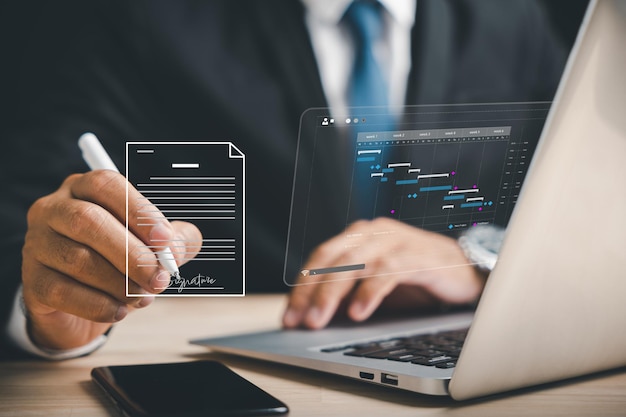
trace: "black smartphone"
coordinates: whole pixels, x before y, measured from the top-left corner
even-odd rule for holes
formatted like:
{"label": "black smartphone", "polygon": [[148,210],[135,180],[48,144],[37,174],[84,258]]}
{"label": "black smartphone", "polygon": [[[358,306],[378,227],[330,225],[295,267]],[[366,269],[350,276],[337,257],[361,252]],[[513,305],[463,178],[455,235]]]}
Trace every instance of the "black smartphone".
{"label": "black smartphone", "polygon": [[95,367],[91,373],[93,381],[102,388],[125,415],[133,417],[174,417],[225,416],[256,416],[288,413],[288,409],[286,405],[219,362],[213,361],[195,361],[191,362],[123,366]]}

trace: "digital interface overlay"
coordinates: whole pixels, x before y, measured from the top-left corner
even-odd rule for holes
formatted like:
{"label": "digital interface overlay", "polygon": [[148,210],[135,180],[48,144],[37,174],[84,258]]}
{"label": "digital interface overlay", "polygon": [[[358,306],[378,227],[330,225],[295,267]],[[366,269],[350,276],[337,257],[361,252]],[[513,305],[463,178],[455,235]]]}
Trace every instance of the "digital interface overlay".
{"label": "digital interface overlay", "polygon": [[[245,295],[245,155],[231,142],[182,142],[126,142],[126,178],[141,195],[136,202],[128,201],[131,197],[127,194],[127,231],[154,227],[159,221],[154,218],[162,215],[169,221],[184,221],[192,223],[199,228],[202,234],[202,241],[175,240],[170,244],[185,248],[181,255],[187,262],[179,268],[180,276],[172,276],[169,283],[164,283],[164,291],[155,296],[236,296]],[[129,271],[138,268],[154,268],[158,261],[155,252],[163,249],[164,242],[155,239],[139,248],[138,256],[134,256],[126,261],[127,295],[142,296],[128,292]],[[134,215],[128,212],[129,203],[136,203],[137,209]]]}
{"label": "digital interface overlay", "polygon": [[[382,256],[393,256],[384,254],[385,246],[398,230],[377,230],[368,235],[345,233],[346,228],[358,220],[385,217],[429,231],[455,237],[469,228],[490,225],[505,227],[511,215],[551,103],[534,103],[491,104],[447,106],[410,106],[397,111],[391,115],[376,108],[354,108],[344,115],[333,116],[331,109],[311,109],[304,114],[301,121],[285,267],[284,282],[289,285],[317,282],[322,275],[324,280],[339,280],[398,273],[403,271],[371,269],[368,264],[372,254],[360,254],[366,241],[378,240]],[[333,237],[335,242],[343,240],[338,248],[346,262],[336,259],[329,264],[311,265],[307,263],[312,251],[322,243]],[[441,268],[453,266],[442,264]]]}

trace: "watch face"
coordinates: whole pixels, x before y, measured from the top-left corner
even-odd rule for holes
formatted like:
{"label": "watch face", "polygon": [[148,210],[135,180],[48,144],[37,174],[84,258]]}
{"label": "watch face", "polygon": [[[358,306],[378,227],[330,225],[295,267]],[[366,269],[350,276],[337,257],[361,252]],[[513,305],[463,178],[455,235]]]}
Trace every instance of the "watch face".
{"label": "watch face", "polygon": [[459,243],[469,260],[480,268],[492,270],[495,265],[504,236],[505,229],[494,226],[487,225],[483,226],[477,226],[470,229],[459,239]]}

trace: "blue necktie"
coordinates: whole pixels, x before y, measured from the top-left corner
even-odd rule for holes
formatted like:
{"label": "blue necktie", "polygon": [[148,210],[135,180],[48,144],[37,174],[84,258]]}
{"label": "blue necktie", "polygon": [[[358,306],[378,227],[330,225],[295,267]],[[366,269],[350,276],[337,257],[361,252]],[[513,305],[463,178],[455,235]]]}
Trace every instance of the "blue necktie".
{"label": "blue necktie", "polygon": [[373,46],[383,35],[383,23],[380,4],[376,1],[354,0],[343,17],[353,33],[355,48],[355,59],[348,90],[348,106],[388,106],[388,87],[380,67],[373,53]]}
{"label": "blue necktie", "polygon": [[[354,0],[345,13],[344,20],[352,32],[355,46],[355,58],[350,80],[348,86],[348,103],[349,107],[362,106],[372,106],[381,107],[383,111],[377,113],[374,121],[371,116],[367,116],[367,129],[373,129],[377,131],[393,130],[394,121],[388,110],[388,86],[373,51],[374,45],[383,37],[384,25],[382,11],[382,7],[378,1]],[[369,175],[358,177],[353,183],[355,195],[351,202],[349,218],[353,219],[372,218],[378,215],[375,210],[377,198],[384,199],[383,191],[379,190],[379,182],[372,181]],[[366,126],[352,125],[352,134]]]}

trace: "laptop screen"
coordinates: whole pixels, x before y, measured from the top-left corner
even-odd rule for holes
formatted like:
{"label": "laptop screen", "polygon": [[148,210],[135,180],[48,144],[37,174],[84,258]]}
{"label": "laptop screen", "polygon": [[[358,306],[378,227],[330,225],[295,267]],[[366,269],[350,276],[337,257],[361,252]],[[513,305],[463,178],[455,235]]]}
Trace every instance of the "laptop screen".
{"label": "laptop screen", "polygon": [[[548,112],[550,102],[422,106],[409,106],[388,112],[376,107],[348,109],[345,114],[334,114],[330,108],[307,109],[301,119],[294,180],[284,279],[287,285],[307,284],[307,277],[324,274],[326,280],[343,279],[349,271],[361,270],[357,277],[369,277],[367,263],[359,260],[359,242],[363,239],[393,239],[394,229],[376,231],[370,236],[352,236],[344,230],[355,221],[387,217],[412,226],[455,237],[469,228],[491,225],[505,227],[511,215]],[[312,251],[333,236],[351,253],[345,264],[304,267]],[[393,273],[401,271],[382,271],[378,267],[377,274]]]}

